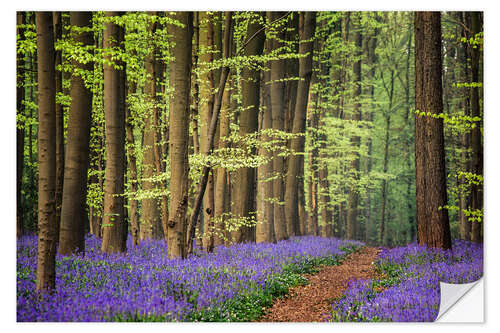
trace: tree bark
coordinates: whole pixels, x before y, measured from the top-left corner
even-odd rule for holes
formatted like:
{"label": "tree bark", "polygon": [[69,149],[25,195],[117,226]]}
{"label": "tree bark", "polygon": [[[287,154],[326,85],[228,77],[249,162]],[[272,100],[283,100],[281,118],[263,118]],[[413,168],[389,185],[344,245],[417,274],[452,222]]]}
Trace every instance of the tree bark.
{"label": "tree bark", "polygon": [[[227,171],[224,167],[219,167],[215,170],[216,175],[214,206],[214,218],[215,220],[213,234],[213,246],[215,247],[224,244],[224,226],[225,228],[224,219],[224,213],[226,213],[226,206],[227,192],[230,190],[227,183]],[[218,144],[218,149],[223,149],[228,147],[228,145],[224,138],[229,136],[230,132],[230,99],[231,93],[229,89],[225,89],[223,96],[222,104],[220,114],[220,121],[219,132],[220,136]]]}
{"label": "tree bark", "polygon": [[[476,175],[483,176],[483,151],[481,130],[482,126],[482,120],[476,123],[471,133],[471,146],[472,150],[471,163],[471,172]],[[471,82],[476,83],[480,82],[479,74],[480,62],[480,46],[476,45],[469,48],[471,60]],[[483,185],[473,184],[471,190],[471,211],[480,211],[483,207]],[[470,100],[471,104],[471,117],[481,117],[480,103],[479,99],[480,87],[474,86],[471,89]],[[471,33],[473,37],[481,31],[481,12],[471,12]],[[473,221],[471,227],[471,240],[474,242],[482,242],[482,221]]]}
{"label": "tree bark", "polygon": [[[61,217],[64,171],[64,111],[61,103],[56,103],[56,188],[55,192],[56,200],[56,239],[59,240],[59,234]],[[62,85],[63,76],[62,75],[62,69],[57,70],[58,66],[62,66],[62,51],[55,51],[55,66],[56,70],[55,83],[56,95],[63,92]],[[53,12],[54,34],[55,41],[62,39],[62,25],[61,12]]]}
{"label": "tree bark", "polygon": [[[16,144],[17,142],[16,151],[16,197],[17,202],[16,205],[16,235],[19,239],[24,233],[24,224],[23,201],[22,190],[23,184],[24,162],[24,148],[25,124],[18,123],[16,129]],[[23,56],[17,53],[16,58],[17,73],[16,78],[16,104],[17,114],[25,116],[25,110],[24,103],[25,97],[24,76],[24,72],[19,69],[24,68],[25,64]],[[20,39],[24,41],[24,29],[19,26],[26,23],[25,14],[24,12],[18,11],[16,15],[17,33]]]}
{"label": "tree bark", "polygon": [[[138,208],[138,202],[133,196],[138,191],[137,174],[137,168],[135,150],[135,142],[133,132],[134,127],[131,115],[130,107],[127,103],[125,110],[125,121],[126,139],[129,175],[130,191],[132,196],[129,200],[130,211],[129,216],[132,240],[134,245],[139,245],[139,231]],[[135,93],[136,85],[133,81],[128,84],[128,95]]]}
{"label": "tree bark", "polygon": [[[260,70],[246,67],[242,71],[241,91],[242,97],[242,105],[241,109],[239,134],[243,141],[247,136],[256,132],[258,128],[258,121],[260,90]],[[233,215],[237,218],[250,218],[254,209],[255,185],[255,168],[247,167],[238,169],[235,173],[235,184],[233,196]],[[246,39],[250,41],[245,49],[245,56],[257,56],[262,54],[265,40],[265,31],[261,29],[261,25],[257,18],[262,17],[262,13],[255,13],[256,18],[252,18],[248,25]],[[251,240],[251,235],[253,231],[251,227],[243,227],[232,233],[233,242],[237,243]],[[255,148],[248,151],[251,154],[255,154]]]}
{"label": "tree bark", "polygon": [[[207,150],[203,152],[206,155],[210,154],[214,147],[214,140],[216,132],[219,114],[221,109],[222,99],[225,87],[230,71],[228,66],[223,67],[213,108],[212,117],[210,124],[208,136]],[[207,185],[209,174],[211,167],[207,165],[203,167],[201,180],[198,189],[198,193],[194,203],[193,212],[188,225],[187,246],[187,253],[192,254],[192,242],[201,206]],[[233,34],[232,12],[225,12],[225,19],[224,46],[224,57],[225,59],[229,58],[231,50],[231,42]]]}
{"label": "tree bark", "polygon": [[[157,184],[151,180],[157,173],[155,158],[155,151],[157,143],[156,138],[157,129],[155,123],[157,110],[156,101],[156,81],[158,77],[155,54],[155,50],[153,48],[145,60],[145,64],[147,77],[144,89],[145,94],[151,108],[146,112],[144,122],[144,143],[143,174],[142,189],[151,194],[147,197],[142,199],[141,209],[140,230],[140,240],[146,239],[161,238],[159,234],[161,231],[161,217],[157,197],[152,197],[152,194],[157,188]],[[151,34],[155,33],[156,27],[156,23],[150,23],[148,29]],[[150,12],[149,15],[155,15],[157,12]]]}
{"label": "tree bark", "polygon": [[[360,136],[355,136],[351,138],[351,143],[354,149],[356,149],[354,159],[351,164],[351,171],[353,174],[353,183],[350,188],[347,212],[347,239],[357,239],[359,235],[356,234],[356,226],[360,223],[358,220],[358,212],[359,192],[357,188],[357,184],[359,180],[360,162],[360,156],[358,151],[360,146]],[[353,68],[354,76],[354,89],[353,93],[354,105],[352,120],[356,122],[361,120],[361,59],[360,57],[362,53],[362,35],[360,31],[361,27],[361,18],[358,16],[354,37],[354,41],[357,48],[356,55],[359,59],[354,62]]]}
{"label": "tree bark", "polygon": [[[85,85],[83,77],[74,73],[71,79],[70,95],[72,100],[70,108],[68,127],[68,140],[64,173],[64,178],[59,245],[59,254],[68,255],[74,252],[85,252],[85,247],[84,239],[85,235],[85,225],[87,218],[86,206],[87,192],[87,182],[89,162],[89,149],[92,103],[92,93]],[[70,12],[70,25],[80,27],[91,27],[92,12]],[[93,43],[92,33],[83,31],[81,34],[74,36],[75,41],[89,47]],[[73,60],[73,65],[76,69],[91,72],[93,68],[93,62],[83,63]]]}
{"label": "tree bark", "polygon": [[[277,241],[289,238],[289,236],[286,224],[285,209],[283,204],[285,187],[283,181],[283,174],[285,165],[283,156],[279,156],[280,151],[276,148],[273,153],[273,177],[275,177],[273,184],[273,194],[274,200],[273,204],[274,218],[274,228]],[[271,101],[272,129],[276,131],[283,131],[285,119],[284,96],[284,83],[281,81],[285,74],[285,59],[271,61],[271,67],[270,71],[271,81],[270,87],[271,93]],[[277,49],[282,46],[285,35],[283,28],[276,32],[276,37],[273,42],[273,49]],[[284,12],[272,12],[271,17],[273,21],[283,16]]]}
{"label": "tree bark", "polygon": [[54,59],[55,55],[54,44],[53,18],[51,12],[36,12],[37,51],[38,57],[38,117],[39,121],[38,132],[38,159],[39,165],[38,198],[38,248],[36,282],[36,290],[41,291],[47,291],[55,288],[55,261],[56,249],[55,190],[56,166],[56,143],[55,138],[56,134],[55,99],[55,68]]}
{"label": "tree bark", "polygon": [[[214,52],[216,48],[214,41],[214,30],[213,15],[208,12],[199,12],[199,35],[200,51],[203,47],[203,52],[199,56],[201,72],[199,86],[200,98],[199,108],[200,118],[200,146],[201,152],[206,152],[207,150],[209,128],[213,112],[215,83],[214,79],[215,71],[209,69],[209,67],[214,60]],[[213,247],[213,236],[212,232],[213,226],[214,208],[214,175],[211,171],[208,177],[206,192],[203,201],[203,236],[202,240],[204,249],[211,251]]]}
{"label": "tree bark", "polygon": [[[459,218],[459,224],[460,238],[464,240],[471,240],[471,224],[466,215],[465,212],[471,205],[471,197],[469,191],[459,190],[459,210],[458,214]],[[468,82],[470,75],[470,67],[467,60],[467,55],[469,52],[467,43],[462,43],[457,53],[457,61],[462,65],[460,68],[460,82]],[[471,163],[468,152],[470,149],[470,133],[467,131],[461,135],[462,152],[460,157],[462,170],[469,173],[471,169]],[[463,97],[461,100],[459,108],[464,111],[464,116],[470,116],[470,95],[467,88],[462,88]],[[458,12],[458,19],[465,27],[467,23],[465,18],[462,12]],[[459,187],[465,189],[467,183],[463,176],[459,181]],[[468,38],[467,30],[463,27],[461,27],[461,38]]]}
{"label": "tree bark", "polygon": [[441,16],[439,12],[415,12],[415,97],[416,109],[421,112],[430,112],[432,116],[422,116],[416,115],[415,123],[416,179],[418,240],[419,244],[447,249],[451,249],[451,240],[448,211],[441,208],[447,204],[445,157],[444,150],[443,119],[431,117],[443,113],[442,88],[441,28]]}
{"label": "tree bark", "polygon": [[305,175],[300,174],[303,157],[305,141],[305,130],[307,110],[307,105],[312,72],[313,40],[316,24],[316,12],[301,12],[299,18],[299,37],[301,42],[299,45],[299,54],[304,56],[299,59],[299,80],[297,90],[292,133],[300,135],[291,139],[291,147],[292,154],[289,158],[288,167],[286,178],[285,202],[286,224],[289,236],[300,235],[300,230],[298,221],[299,217],[298,204],[298,192],[299,178]]}
{"label": "tree bark", "polygon": [[[104,64],[104,101],[106,144],[106,159],[104,193],[103,227],[102,253],[126,252],[126,244],[127,226],[124,216],[125,212],[123,195],[124,191],[125,154],[125,65],[122,61],[117,61],[116,65],[124,67],[116,70],[112,65]],[[105,24],[104,37],[104,49],[122,48],[124,39],[124,29],[111,21]],[[106,17],[114,17],[122,14],[117,12],[106,12]],[[111,57],[107,55],[109,62]]]}
{"label": "tree bark", "polygon": [[188,199],[188,176],[189,172],[188,155],[189,121],[189,102],[190,88],[193,23],[193,12],[177,12],[174,17],[182,23],[184,27],[172,25],[172,33],[175,45],[171,51],[176,60],[170,65],[170,86],[176,92],[170,100],[169,129],[169,152],[171,176],[170,185],[171,192],[170,205],[170,212],[167,236],[168,258],[185,257],[186,218]]}
{"label": "tree bark", "polygon": [[[263,164],[258,167],[257,184],[257,212],[256,239],[256,243],[267,242],[275,242],[273,217],[274,217],[272,204],[268,200],[273,197],[273,186],[272,181],[267,180],[272,176],[272,151],[262,145],[259,149],[258,154],[266,158],[268,162]],[[260,130],[272,129],[272,121],[269,83],[271,74],[267,71],[262,74],[264,83],[261,87],[262,95],[263,112],[261,114],[261,123]],[[263,145],[271,141],[271,138],[267,135],[261,134],[260,139],[261,144]],[[266,40],[266,51],[270,49],[270,40]]]}

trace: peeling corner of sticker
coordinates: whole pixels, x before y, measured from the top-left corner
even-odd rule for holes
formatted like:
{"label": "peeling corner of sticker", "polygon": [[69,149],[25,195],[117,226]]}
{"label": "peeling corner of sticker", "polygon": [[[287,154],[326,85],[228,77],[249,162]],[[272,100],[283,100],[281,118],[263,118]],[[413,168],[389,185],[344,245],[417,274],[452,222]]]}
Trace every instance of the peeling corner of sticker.
{"label": "peeling corner of sticker", "polygon": [[[440,322],[484,322],[483,309],[483,280],[482,278],[474,282],[463,284],[451,284],[440,282],[440,305],[438,315],[435,321]],[[468,300],[462,299],[472,288],[480,284],[481,286],[480,294],[476,296],[480,296],[479,303],[481,304],[467,304]],[[463,311],[468,314],[469,319],[462,317],[461,318],[459,313],[450,314],[459,306],[464,307]],[[462,313],[461,307],[457,311]],[[453,311],[449,311],[453,306]],[[473,313],[474,311],[474,316],[469,316]]]}

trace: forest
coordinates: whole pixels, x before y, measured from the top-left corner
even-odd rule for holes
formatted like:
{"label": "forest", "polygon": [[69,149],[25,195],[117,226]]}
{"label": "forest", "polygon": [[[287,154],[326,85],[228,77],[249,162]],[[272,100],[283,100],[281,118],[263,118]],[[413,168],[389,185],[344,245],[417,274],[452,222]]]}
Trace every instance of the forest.
{"label": "forest", "polygon": [[[483,275],[483,12],[212,11],[188,12],[58,12],[20,11],[16,13],[16,153],[17,321],[434,321],[439,309],[439,282],[468,283]],[[320,291],[316,309],[310,305],[314,298],[303,287]]]}

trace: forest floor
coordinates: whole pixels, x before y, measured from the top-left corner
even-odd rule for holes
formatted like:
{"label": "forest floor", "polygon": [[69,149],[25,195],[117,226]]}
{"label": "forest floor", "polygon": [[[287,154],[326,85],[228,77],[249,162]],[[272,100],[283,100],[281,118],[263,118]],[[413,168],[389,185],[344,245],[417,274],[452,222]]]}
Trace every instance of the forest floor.
{"label": "forest floor", "polygon": [[260,320],[262,322],[324,322],[324,314],[330,312],[332,303],[339,299],[344,293],[350,280],[365,279],[374,279],[377,275],[374,264],[380,250],[372,247],[364,247],[361,251],[350,254],[339,266],[324,266],[320,268],[320,272],[312,275],[305,275],[309,282],[309,284],[291,289],[288,295],[282,298],[277,299],[273,305]]}

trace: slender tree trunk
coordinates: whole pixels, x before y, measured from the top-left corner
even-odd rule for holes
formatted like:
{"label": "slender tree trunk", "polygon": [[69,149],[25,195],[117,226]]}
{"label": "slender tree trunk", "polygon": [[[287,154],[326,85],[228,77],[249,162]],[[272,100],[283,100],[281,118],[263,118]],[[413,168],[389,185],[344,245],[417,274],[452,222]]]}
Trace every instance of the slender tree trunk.
{"label": "slender tree trunk", "polygon": [[[62,202],[64,171],[64,111],[61,103],[56,103],[56,193],[56,239],[59,240],[59,233],[61,216]],[[55,83],[56,95],[63,92],[62,89],[62,70],[57,70],[58,67],[62,65],[62,51],[56,51],[55,58],[55,66],[56,70]],[[53,12],[54,34],[55,41],[62,39],[62,27],[61,12]]]}
{"label": "slender tree trunk", "polygon": [[[410,102],[410,60],[412,40],[413,30],[413,23],[410,19],[409,24],[409,36],[407,46],[406,68],[405,75],[405,103],[407,107],[405,121],[405,126],[408,132],[408,136],[405,141],[407,161],[407,169],[412,171],[414,164],[411,157],[415,156],[411,148],[411,143],[414,139],[412,133],[414,133],[414,129],[411,123],[411,115],[410,111],[411,107]],[[414,213],[414,201],[412,197],[411,189],[414,178],[410,175],[407,179],[407,191],[406,189],[407,197],[408,221],[410,228],[410,241],[414,241],[416,234],[416,227]]]}
{"label": "slender tree trunk", "polygon": [[[353,174],[353,183],[350,188],[347,212],[347,239],[357,239],[359,235],[356,235],[356,225],[360,223],[358,220],[358,213],[359,193],[357,189],[357,182],[359,181],[360,161],[360,156],[358,151],[360,146],[360,136],[354,136],[351,140],[352,147],[356,150],[354,154],[355,156],[351,166],[351,171]],[[361,120],[361,60],[360,58],[354,62],[353,68],[354,74],[354,89],[353,93],[354,105],[352,120],[356,122]],[[360,31],[361,26],[360,16],[357,21],[356,30],[354,37],[355,44],[357,48],[356,56],[360,57],[362,49],[362,35]]]}
{"label": "slender tree trunk", "polygon": [[[319,151],[317,146],[313,146],[310,153],[309,160],[309,169],[310,173],[309,180],[309,209],[307,234],[316,236],[319,232],[318,227],[318,186],[317,182],[319,177],[318,172],[318,155]],[[310,95],[309,101],[314,101],[314,106],[311,105],[308,110],[309,124],[308,128],[311,128],[311,142],[318,142],[318,135],[317,131],[319,123],[319,94],[316,92]],[[314,74],[312,80],[314,86],[316,79]]]}
{"label": "slender tree trunk", "polygon": [[[104,68],[104,99],[106,143],[106,165],[105,172],[103,222],[103,238],[101,250],[106,253],[119,252],[126,252],[126,245],[127,226],[124,216],[125,211],[123,193],[124,193],[125,139],[125,69],[117,69],[113,66],[105,63]],[[124,29],[114,23],[110,22],[105,24],[104,37],[104,45],[105,49],[123,47],[124,35]],[[117,12],[106,12],[107,17],[122,15]],[[117,65],[125,66],[125,64],[118,61]]]}
{"label": "slender tree trunk", "polygon": [[[387,194],[387,180],[383,178],[382,185],[382,200],[381,215],[381,219],[379,235],[380,244],[385,244],[385,226],[386,216]],[[383,172],[386,173],[388,172],[388,165],[389,155],[388,157],[389,149],[389,143],[390,123],[391,119],[390,114],[385,115],[386,124],[384,152],[384,157]],[[390,100],[392,101],[392,97]]]}
{"label": "slender tree trunk", "polygon": [[[243,138],[256,132],[258,128],[258,121],[260,90],[260,71],[252,68],[244,68],[242,71],[242,80],[241,84],[242,94],[242,111],[240,115],[240,122],[239,135]],[[238,169],[235,173],[235,183],[233,199],[233,212],[235,217],[249,218],[253,216],[255,191],[255,168],[247,167]],[[246,40],[250,40],[245,49],[245,56],[257,56],[262,54],[265,40],[265,31],[261,29],[261,24],[257,19],[262,16],[262,13],[255,13],[256,17],[252,19],[248,26]],[[249,236],[253,233],[253,228],[247,227],[243,227],[231,234],[234,242],[250,241],[252,237]],[[251,149],[248,153],[255,154],[255,149]],[[263,236],[259,227],[259,238]]]}
{"label": "slender tree trunk", "polygon": [[[24,224],[23,201],[22,191],[24,167],[24,150],[25,124],[18,123],[16,129],[16,179],[16,198],[17,202],[16,207],[16,235],[19,239],[24,233]],[[24,79],[25,73],[24,69],[25,63],[23,56],[17,54],[16,61],[17,70],[16,71],[16,102],[17,114],[25,116],[25,109],[24,105],[25,95]],[[24,29],[19,26],[24,25],[26,21],[24,12],[18,11],[16,15],[17,33],[20,39],[24,40]]]}
{"label": "slender tree trunk", "polygon": [[[59,245],[59,254],[68,255],[74,252],[85,252],[85,247],[84,239],[85,235],[85,225],[87,218],[86,206],[87,184],[89,161],[89,147],[92,105],[92,93],[85,85],[83,77],[74,74],[71,79],[71,86],[70,90],[71,102],[68,126],[68,140],[64,173],[64,183],[62,203]],[[80,27],[91,27],[92,12],[70,12],[70,25]],[[85,45],[93,45],[93,40],[91,32],[84,32],[73,37],[76,41]],[[90,62],[85,64],[73,60],[73,67],[83,71],[92,71],[94,65]]]}
{"label": "slender tree trunk", "polygon": [[169,150],[171,175],[170,186],[171,191],[170,208],[167,237],[168,254],[169,258],[185,257],[186,221],[188,198],[188,181],[189,167],[188,160],[189,116],[189,102],[190,88],[193,23],[193,12],[176,12],[175,18],[184,24],[183,28],[172,24],[172,33],[175,45],[172,49],[172,54],[176,60],[170,65],[170,87],[176,91],[170,101],[169,128]]}
{"label": "slender tree trunk", "polygon": [[[459,210],[458,214],[459,218],[459,224],[460,238],[464,240],[471,240],[471,224],[466,215],[465,212],[471,205],[471,197],[469,191],[464,191],[467,181],[462,177],[459,181],[459,186],[461,189],[459,192]],[[457,53],[457,61],[462,65],[460,68],[460,82],[469,82],[470,70],[467,60],[467,55],[469,52],[467,43],[462,43]],[[461,135],[462,152],[460,157],[462,170],[469,173],[471,169],[471,164],[468,152],[470,149],[470,133],[467,131]],[[460,109],[464,111],[464,116],[470,116],[470,96],[468,88],[462,88],[461,92],[463,96],[460,103]],[[466,21],[462,12],[458,12],[458,18],[460,22],[466,26]],[[461,32],[461,38],[467,38],[467,33],[466,29],[462,27]]]}
{"label": "slender tree trunk", "polygon": [[[471,133],[471,146],[472,150],[471,163],[471,170],[473,174],[483,176],[483,151],[481,130],[482,126],[482,121],[477,122]],[[480,62],[480,46],[469,47],[471,55],[471,82],[476,83],[480,82],[479,76]],[[480,211],[483,207],[483,185],[473,184],[471,190],[471,211]],[[480,87],[474,86],[471,89],[471,117],[481,117],[480,103],[479,99]],[[473,221],[471,228],[471,240],[474,242],[482,242],[482,221]],[[482,31],[481,26],[480,12],[470,12],[471,19],[472,37]]]}
{"label": "slender tree trunk", "polygon": [[312,38],[314,37],[316,24],[316,12],[301,12],[299,19],[299,37],[301,41],[299,45],[299,54],[304,56],[299,59],[299,79],[297,90],[292,133],[301,135],[291,139],[291,144],[292,156],[290,154],[286,179],[285,204],[285,209],[288,235],[292,236],[300,234],[300,230],[298,221],[299,217],[298,204],[298,192],[299,178],[304,176],[299,173],[301,170],[301,161],[303,157],[305,141],[305,130],[307,110],[307,105],[312,72],[313,42]]}
{"label": "slender tree trunk", "polygon": [[55,74],[54,59],[55,55],[54,44],[53,18],[51,12],[36,12],[37,51],[38,57],[38,117],[39,121],[38,134],[38,160],[39,164],[38,199],[38,248],[36,282],[36,290],[41,291],[55,289],[55,270],[56,240],[55,199],[56,162],[56,143],[55,138],[56,134],[55,93]]}
{"label": "slender tree trunk", "polygon": [[[368,94],[370,97],[370,105],[367,119],[372,125],[374,120],[375,98],[374,94],[375,90],[374,87],[375,69],[377,58],[375,53],[377,42],[377,37],[378,30],[376,30],[372,36],[367,40],[367,55],[370,68],[368,72],[369,78]],[[371,242],[370,233],[372,219],[371,210],[372,210],[370,189],[367,189],[367,197],[365,211],[365,230],[364,241],[369,244]],[[366,172],[368,175],[372,172],[373,162],[372,156],[373,144],[372,139],[370,136],[367,140]]]}
{"label": "slender tree trunk", "polygon": [[[213,235],[214,247],[224,244],[224,213],[226,213],[226,206],[227,192],[230,190],[227,183],[227,169],[220,167],[215,170],[216,174],[214,209],[214,218],[216,222],[214,225]],[[231,92],[229,89],[225,89],[223,96],[222,104],[220,114],[220,136],[218,144],[218,149],[224,149],[228,147],[228,145],[224,138],[228,137],[230,133],[230,100]]]}
{"label": "slender tree trunk", "polygon": [[[440,208],[447,204],[445,159],[444,148],[443,122],[442,118],[435,118],[431,116],[422,116],[416,115],[415,123],[416,129],[415,139],[416,161],[417,224],[418,228],[418,242],[429,246],[447,249],[451,248],[451,240],[448,211]],[[429,112],[435,115],[443,112],[442,95],[442,77],[441,40],[441,16],[439,12],[415,12],[415,70],[416,76],[415,97],[416,109],[421,112]]]}
{"label": "slender tree trunk", "polygon": [[[134,127],[131,115],[130,105],[127,104],[125,109],[126,115],[125,114],[126,120],[125,126],[126,134],[126,139],[129,175],[130,191],[132,195],[129,200],[130,213],[129,218],[130,222],[132,239],[134,245],[139,245],[139,232],[138,209],[138,203],[134,196],[138,189],[137,176],[137,168],[135,150],[135,142],[133,132]],[[136,82],[130,82],[128,88],[128,94],[130,95],[135,93],[136,89]]]}
{"label": "slender tree trunk", "polygon": [[[283,204],[285,187],[283,181],[283,176],[285,164],[283,156],[279,156],[280,151],[276,149],[273,153],[273,175],[275,178],[273,182],[273,194],[274,200],[273,204],[274,216],[274,225],[276,240],[288,239],[289,235],[286,225],[285,208]],[[271,93],[271,103],[272,125],[274,131],[284,131],[285,112],[284,101],[284,84],[281,80],[283,79],[285,72],[285,59],[271,61],[271,67],[270,71],[271,81],[270,87]],[[280,41],[285,39],[285,32],[281,30],[276,33],[276,38],[273,42],[273,49],[278,49],[284,44]],[[284,12],[272,12],[271,17],[273,21],[283,16]]]}

